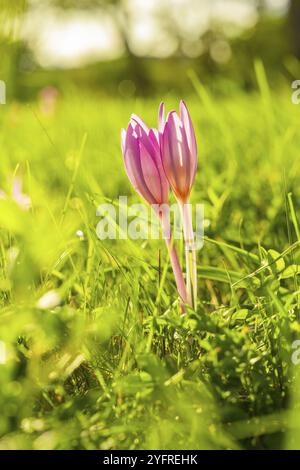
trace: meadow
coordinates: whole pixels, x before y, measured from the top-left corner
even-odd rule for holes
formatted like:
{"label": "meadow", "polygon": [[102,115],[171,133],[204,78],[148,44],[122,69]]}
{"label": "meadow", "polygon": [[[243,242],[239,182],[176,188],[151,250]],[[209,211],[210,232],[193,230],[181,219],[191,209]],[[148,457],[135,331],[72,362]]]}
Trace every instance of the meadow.
{"label": "meadow", "polygon": [[[189,72],[189,94],[184,96],[193,119],[199,147],[199,166],[191,200],[205,205],[205,242],[198,254],[199,305],[196,311],[189,309],[181,316],[173,276],[162,240],[99,240],[96,235],[96,207],[107,200],[117,204],[119,195],[127,195],[130,202],[140,202],[126,177],[120,146],[120,129],[126,126],[132,112],[137,114],[154,127],[159,102],[162,97],[169,108],[178,107],[180,97],[171,94],[155,98],[120,99],[69,89],[60,95],[54,109],[49,113],[44,112],[39,101],[27,103],[9,102],[0,108],[0,186],[7,196],[0,199],[0,340],[6,354],[0,365],[0,449],[292,449],[300,446],[300,366],[293,361],[294,341],[300,339],[298,275],[300,271],[300,228],[297,217],[300,207],[299,162],[299,106],[292,105],[290,83],[272,91],[262,64],[258,61],[254,66],[258,88],[250,94],[238,89],[221,97],[202,85],[194,71]],[[23,178],[23,192],[31,198],[31,209],[26,211],[11,197],[11,182],[14,177]]]}

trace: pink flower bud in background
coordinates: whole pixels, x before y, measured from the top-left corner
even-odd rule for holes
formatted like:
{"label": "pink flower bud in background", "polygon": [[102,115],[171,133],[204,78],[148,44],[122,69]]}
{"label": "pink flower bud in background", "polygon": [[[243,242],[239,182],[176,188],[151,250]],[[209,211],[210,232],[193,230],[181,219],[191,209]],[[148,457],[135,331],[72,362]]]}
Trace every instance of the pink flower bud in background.
{"label": "pink flower bud in background", "polygon": [[52,115],[55,111],[56,106],[59,96],[59,92],[55,87],[51,86],[47,86],[40,91],[39,96],[39,107],[42,114],[48,115]]}
{"label": "pink flower bud in background", "polygon": [[177,199],[182,203],[187,203],[194,180],[197,168],[197,147],[194,130],[190,116],[184,101],[180,101],[180,118],[175,111],[170,111],[165,122],[164,117],[164,105],[162,102],[159,109],[159,127],[162,163],[165,173],[169,183]]}
{"label": "pink flower bud in background", "polygon": [[[31,198],[27,194],[23,193],[22,188],[23,185],[21,177],[15,176],[11,184],[11,199],[15,201],[21,209],[25,210],[25,211],[30,209],[31,205]],[[1,188],[0,190],[0,199],[6,200],[10,198],[8,196]]]}
{"label": "pink flower bud in background", "polygon": [[19,206],[24,210],[29,210],[31,206],[31,199],[27,194],[23,193],[22,188],[23,184],[21,178],[16,176],[14,179],[12,186],[12,197]]}

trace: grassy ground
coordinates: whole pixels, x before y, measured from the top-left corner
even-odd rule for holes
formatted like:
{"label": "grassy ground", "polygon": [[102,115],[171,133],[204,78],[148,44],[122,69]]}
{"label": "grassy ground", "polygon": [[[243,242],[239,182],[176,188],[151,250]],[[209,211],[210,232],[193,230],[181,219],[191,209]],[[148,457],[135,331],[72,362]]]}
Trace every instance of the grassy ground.
{"label": "grassy ground", "polygon": [[[191,76],[195,91],[186,98],[194,121],[200,150],[199,168],[191,202],[204,202],[206,223],[204,248],[198,254],[200,303],[197,312],[190,311],[180,317],[173,277],[162,241],[98,240],[95,231],[97,223],[96,208],[101,202],[128,195],[130,202],[139,201],[125,175],[119,144],[119,132],[133,112],[142,115],[149,124],[155,125],[158,100],[125,102],[69,93],[59,101],[54,115],[43,115],[37,102],[29,105],[13,103],[0,108],[0,185],[8,194],[12,174],[23,175],[24,191],[31,196],[32,209],[26,212],[9,198],[0,200],[0,303],[0,338],[6,349],[6,359],[0,366],[0,448],[69,449],[154,449],[300,448],[300,426],[298,366],[292,364],[292,342],[300,337],[299,309],[300,293],[298,283],[300,234],[297,219],[300,207],[299,164],[299,107],[291,105],[289,84],[281,92],[269,90],[262,67],[257,63],[258,91],[250,95],[238,92],[222,101],[202,88],[195,76]],[[61,299],[60,306],[44,308],[39,299],[53,289]],[[165,96],[168,107],[177,106],[178,97]],[[85,238],[75,235],[79,229]]]}

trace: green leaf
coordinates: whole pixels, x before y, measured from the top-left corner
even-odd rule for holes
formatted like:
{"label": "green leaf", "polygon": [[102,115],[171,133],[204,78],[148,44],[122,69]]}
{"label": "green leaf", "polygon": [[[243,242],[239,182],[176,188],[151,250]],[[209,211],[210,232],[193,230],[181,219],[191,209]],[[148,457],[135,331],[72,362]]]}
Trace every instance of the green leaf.
{"label": "green leaf", "polygon": [[283,279],[287,279],[295,276],[296,275],[300,274],[300,265],[298,265],[294,264],[289,266],[280,274],[280,278]]}
{"label": "green leaf", "polygon": [[275,250],[272,249],[268,250],[268,261],[271,266],[272,271],[274,269],[277,273],[280,272],[285,269],[285,262],[280,253],[279,253]]}

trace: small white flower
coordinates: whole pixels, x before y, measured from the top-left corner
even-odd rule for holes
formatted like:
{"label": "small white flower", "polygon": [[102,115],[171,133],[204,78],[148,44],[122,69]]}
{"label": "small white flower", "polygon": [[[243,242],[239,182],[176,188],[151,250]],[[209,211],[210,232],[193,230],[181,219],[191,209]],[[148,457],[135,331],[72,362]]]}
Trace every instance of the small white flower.
{"label": "small white flower", "polygon": [[76,236],[81,240],[84,240],[84,232],[81,230],[77,230],[76,232]]}
{"label": "small white flower", "polygon": [[54,290],[51,290],[47,292],[38,300],[37,305],[37,307],[41,309],[52,309],[60,305],[62,300],[61,297],[58,292]]}

